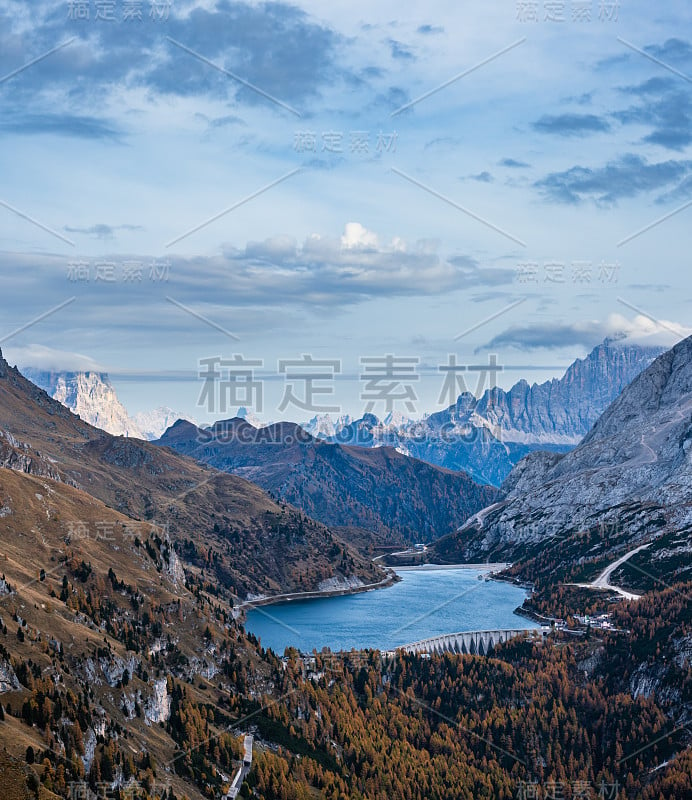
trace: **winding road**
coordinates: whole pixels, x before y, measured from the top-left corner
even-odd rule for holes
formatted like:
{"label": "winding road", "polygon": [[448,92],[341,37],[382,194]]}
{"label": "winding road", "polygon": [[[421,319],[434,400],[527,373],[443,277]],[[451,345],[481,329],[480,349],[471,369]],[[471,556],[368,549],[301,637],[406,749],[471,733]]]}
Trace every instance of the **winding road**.
{"label": "winding road", "polygon": [[624,563],[637,553],[649,547],[651,542],[638,546],[638,547],[630,551],[611,564],[591,583],[585,583],[567,584],[587,588],[614,591],[627,600],[634,600],[639,599],[641,595],[629,592],[619,587],[610,584],[609,580],[611,575]]}

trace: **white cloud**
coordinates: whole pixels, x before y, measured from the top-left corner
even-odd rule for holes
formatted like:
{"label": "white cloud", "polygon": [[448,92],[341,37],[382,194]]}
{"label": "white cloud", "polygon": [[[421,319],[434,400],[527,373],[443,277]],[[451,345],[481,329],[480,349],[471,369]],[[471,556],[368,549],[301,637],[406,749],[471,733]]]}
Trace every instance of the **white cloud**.
{"label": "white cloud", "polygon": [[581,346],[590,349],[606,338],[612,338],[648,346],[671,347],[682,339],[692,334],[692,330],[678,323],[666,320],[655,321],[649,317],[639,314],[630,319],[618,313],[612,313],[603,320],[583,320],[569,323],[555,322],[545,322],[513,326],[496,335],[484,346],[477,348],[478,351],[501,347],[508,347],[523,351]]}
{"label": "white cloud", "polygon": [[631,320],[627,320],[619,315],[615,314],[608,318],[608,324],[617,325],[624,334],[627,342],[651,346],[664,346],[671,347],[678,341],[692,335],[692,329],[679,323],[667,320],[661,320],[655,321],[643,315],[637,315]]}
{"label": "white cloud", "polygon": [[378,238],[376,234],[368,230],[358,222],[351,222],[346,224],[344,233],[341,238],[341,245],[343,249],[370,249],[378,247]]}
{"label": "white cloud", "polygon": [[4,349],[4,355],[8,363],[17,364],[20,368],[29,367],[49,371],[89,371],[102,372],[107,371],[91,357],[79,353],[59,350],[36,344],[14,347],[10,346]]}

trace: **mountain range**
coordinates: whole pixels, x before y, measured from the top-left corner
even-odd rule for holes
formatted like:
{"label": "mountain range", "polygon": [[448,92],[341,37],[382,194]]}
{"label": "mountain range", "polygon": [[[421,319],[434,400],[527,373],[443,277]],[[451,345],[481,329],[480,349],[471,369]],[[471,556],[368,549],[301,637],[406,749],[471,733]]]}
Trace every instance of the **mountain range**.
{"label": "mountain range", "polygon": [[[339,489],[335,469],[362,494],[329,497],[325,506],[359,502],[386,480],[401,479],[370,502],[371,513],[389,513],[402,527],[418,507],[406,497],[405,486],[425,486],[427,506],[452,503],[452,491],[471,484],[470,478],[410,458],[389,447],[369,448],[323,443],[290,423],[259,428],[236,418],[202,430],[179,420],[163,435],[169,447],[103,432],[86,423],[0,360],[0,785],[7,800],[43,800],[103,794],[190,800],[227,796],[233,773],[243,761],[243,733],[255,733],[254,759],[240,796],[288,797],[516,797],[540,777],[547,788],[623,786],[644,800],[689,797],[692,635],[690,629],[692,490],[692,337],[658,358],[626,387],[570,453],[532,452],[514,468],[500,489],[475,486],[487,493],[461,529],[432,543],[424,556],[432,560],[513,560],[497,578],[535,584],[526,612],[573,618],[588,608],[609,613],[609,630],[555,630],[536,641],[518,637],[486,655],[335,654],[287,652],[283,660],[244,631],[237,601],[283,590],[363,587],[389,577],[343,540],[348,531],[323,526],[244,480],[176,453],[194,441],[199,455],[220,459],[242,446],[254,453],[251,470],[291,482],[296,474],[316,475],[316,508],[323,486]],[[624,602],[606,587],[581,588],[608,563],[636,551],[615,573],[616,584],[648,593],[637,602]],[[289,464],[284,474],[274,473],[273,447]]]}
{"label": "mountain range", "polygon": [[[607,339],[584,358],[576,360],[561,377],[539,384],[530,385],[523,379],[507,391],[497,388],[488,389],[478,398],[469,392],[462,393],[452,406],[414,421],[396,412],[380,420],[371,413],[357,419],[344,414],[333,420],[328,414],[317,415],[300,426],[314,437],[334,443],[364,447],[389,446],[408,456],[454,471],[465,471],[478,483],[499,486],[514,466],[528,453],[537,449],[566,452],[576,446],[600,415],[630,381],[663,352],[662,348],[642,346],[618,339]],[[196,424],[191,417],[165,406],[130,417],[120,401],[107,374],[96,372],[53,372],[26,367],[22,369],[23,374],[86,421],[113,434],[155,441],[180,418]],[[241,407],[235,415],[258,427],[265,425],[248,410]]]}
{"label": "mountain range", "polygon": [[[431,465],[403,454],[390,447],[366,448],[325,442],[312,436],[295,423],[280,423],[257,429],[245,420],[234,418],[204,429],[180,420],[156,442],[216,468],[242,476],[325,524],[350,529],[348,536],[362,542],[383,544],[425,542],[457,528],[460,522],[495,500],[500,495],[495,487],[478,485],[467,475]],[[365,538],[358,530],[371,532]]]}
{"label": "mountain range", "polygon": [[616,339],[607,339],[584,358],[576,360],[561,377],[539,384],[530,385],[523,379],[507,391],[497,387],[488,389],[478,398],[469,392],[462,393],[454,405],[419,420],[380,420],[371,414],[356,420],[345,418],[332,423],[324,416],[313,418],[305,427],[308,432],[334,442],[368,447],[391,446],[408,455],[448,469],[465,471],[478,482],[499,485],[526,454],[536,449],[566,452],[577,445],[605,409],[635,377],[663,352],[664,348],[643,346]]}

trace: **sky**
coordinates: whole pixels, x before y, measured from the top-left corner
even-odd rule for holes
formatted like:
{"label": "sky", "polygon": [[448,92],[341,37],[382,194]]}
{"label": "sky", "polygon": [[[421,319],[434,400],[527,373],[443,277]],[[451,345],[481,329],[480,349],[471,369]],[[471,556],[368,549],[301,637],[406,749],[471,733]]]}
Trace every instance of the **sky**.
{"label": "sky", "polygon": [[[568,0],[462,2],[441,0],[405,6],[392,2],[273,2],[106,0],[58,2],[0,0],[0,346],[10,363],[59,370],[106,370],[131,413],[166,405],[202,421],[231,415],[234,405],[246,405],[265,419],[307,419],[319,412],[423,415],[449,404],[440,367],[456,363],[469,391],[482,391],[485,378],[507,388],[520,379],[547,381],[608,336],[669,347],[690,333],[692,196],[692,7],[684,2],[651,3]],[[492,363],[503,367],[486,375],[480,368]]]}

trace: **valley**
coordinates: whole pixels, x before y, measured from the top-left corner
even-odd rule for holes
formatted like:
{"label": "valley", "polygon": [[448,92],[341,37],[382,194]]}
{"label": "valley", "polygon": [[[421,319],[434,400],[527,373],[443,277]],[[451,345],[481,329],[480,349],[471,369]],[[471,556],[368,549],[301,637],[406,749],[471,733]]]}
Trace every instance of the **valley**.
{"label": "valley", "polygon": [[0,0],[0,800],[692,800],[692,282],[689,265],[692,196],[692,4],[575,0],[398,3],[368,0]]}
{"label": "valley", "polygon": [[[157,443],[108,434],[85,423],[0,360],[0,743],[6,748],[2,774],[22,799],[97,795],[102,786],[119,798],[175,800],[224,797],[232,789],[244,797],[301,799],[511,797],[530,784],[564,786],[565,793],[623,786],[646,800],[687,792],[692,701],[688,452],[691,340],[684,340],[635,378],[569,454],[533,452],[516,466],[500,488],[476,484],[469,476],[418,461],[387,447],[367,448],[321,441],[287,424],[262,429],[236,418],[206,430],[178,420]],[[253,736],[251,764],[243,762],[245,736]]]}

